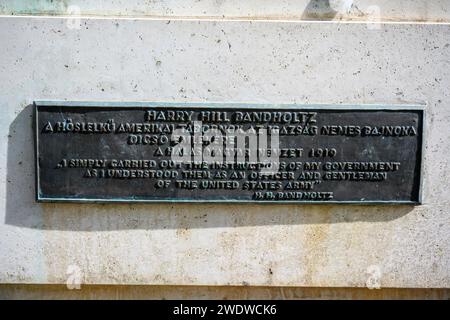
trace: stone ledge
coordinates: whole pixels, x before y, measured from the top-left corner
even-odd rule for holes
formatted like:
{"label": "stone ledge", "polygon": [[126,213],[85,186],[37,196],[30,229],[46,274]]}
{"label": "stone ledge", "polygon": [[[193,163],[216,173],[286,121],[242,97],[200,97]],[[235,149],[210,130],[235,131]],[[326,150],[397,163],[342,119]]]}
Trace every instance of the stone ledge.
{"label": "stone ledge", "polygon": [[216,287],[188,286],[124,286],[118,285],[114,286],[94,285],[83,286],[79,289],[68,290],[65,285],[0,285],[0,299],[109,299],[168,299],[223,299],[227,300],[240,299],[328,299],[401,299],[434,299],[446,300],[450,299],[450,289],[403,289],[389,288],[381,289],[349,288],[311,288],[289,287],[228,287],[220,286]]}
{"label": "stone ledge", "polygon": [[11,15],[72,15],[131,16],[146,16],[164,18],[186,17],[197,18],[255,19],[284,20],[374,20],[378,22],[383,21],[425,21],[444,22],[450,20],[450,3],[445,0],[428,1],[424,0],[404,1],[376,0],[332,0],[328,1],[316,0],[277,0],[265,1],[263,6],[256,0],[224,0],[220,1],[210,0],[164,0],[150,3],[138,0],[110,0],[102,1],[100,5],[93,5],[91,1],[85,0],[50,1],[44,0],[10,1],[0,0],[0,14]]}

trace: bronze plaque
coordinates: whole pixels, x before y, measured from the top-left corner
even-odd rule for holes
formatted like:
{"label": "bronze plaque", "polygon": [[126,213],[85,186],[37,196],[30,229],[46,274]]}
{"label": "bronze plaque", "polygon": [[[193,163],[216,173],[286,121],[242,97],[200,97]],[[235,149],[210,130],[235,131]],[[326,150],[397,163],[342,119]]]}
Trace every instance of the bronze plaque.
{"label": "bronze plaque", "polygon": [[[38,201],[123,202],[210,202],[289,203],[378,203],[417,204],[422,201],[420,197],[424,112],[421,106],[327,105],[287,105],[151,103],[146,102],[126,103],[38,101],[36,105],[36,176]],[[238,143],[237,133],[244,133],[243,144]]]}

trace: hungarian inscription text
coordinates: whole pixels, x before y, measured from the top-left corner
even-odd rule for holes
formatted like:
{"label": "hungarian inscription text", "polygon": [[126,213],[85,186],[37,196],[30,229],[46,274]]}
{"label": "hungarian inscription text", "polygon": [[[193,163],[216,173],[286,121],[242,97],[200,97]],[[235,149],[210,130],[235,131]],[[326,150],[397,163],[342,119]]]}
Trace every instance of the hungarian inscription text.
{"label": "hungarian inscription text", "polygon": [[122,105],[115,103],[98,105],[92,103],[36,102],[37,199],[43,201],[123,201],[278,202],[337,203],[419,203],[423,124],[423,109],[409,107],[345,107],[286,105],[277,106],[200,104],[196,105],[144,103]]}

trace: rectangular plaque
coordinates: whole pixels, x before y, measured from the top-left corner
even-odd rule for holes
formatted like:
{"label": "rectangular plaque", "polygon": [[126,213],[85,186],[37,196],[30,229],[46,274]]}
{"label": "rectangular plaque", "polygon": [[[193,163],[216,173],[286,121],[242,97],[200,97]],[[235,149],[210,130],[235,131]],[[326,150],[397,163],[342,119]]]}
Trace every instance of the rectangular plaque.
{"label": "rectangular plaque", "polygon": [[[424,112],[422,106],[326,105],[283,105],[153,103],[145,102],[127,103],[36,101],[36,139],[37,201],[147,202],[231,202],[286,203],[385,203],[416,204],[422,202],[420,197]],[[276,159],[278,165],[269,172],[264,171],[263,162],[251,160],[251,138],[247,137],[244,152],[239,149],[235,132],[258,133],[257,139],[261,139],[265,129],[267,133],[267,144],[257,141],[256,153]],[[180,148],[182,140],[175,133],[181,131],[189,136],[192,148]],[[174,161],[175,152],[179,156],[189,157],[195,161]],[[274,145],[271,139],[277,137],[279,142],[278,148],[271,149]]]}

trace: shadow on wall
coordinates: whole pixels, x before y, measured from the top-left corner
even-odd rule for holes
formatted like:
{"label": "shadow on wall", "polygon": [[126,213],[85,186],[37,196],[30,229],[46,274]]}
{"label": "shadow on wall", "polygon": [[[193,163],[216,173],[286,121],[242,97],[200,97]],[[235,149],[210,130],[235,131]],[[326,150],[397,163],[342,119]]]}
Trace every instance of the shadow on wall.
{"label": "shadow on wall", "polygon": [[330,4],[330,0],[311,0],[303,12],[301,19],[304,20],[332,20],[336,16],[338,12],[333,9]]}
{"label": "shadow on wall", "polygon": [[283,205],[219,204],[103,204],[39,203],[35,202],[34,135],[34,108],[30,104],[18,115],[9,128],[7,164],[7,175],[6,224],[22,227],[47,230],[88,231],[101,231],[137,229],[147,230],[156,229],[180,229],[280,225],[320,224],[348,223],[361,221],[368,222],[379,222],[395,220],[413,211],[413,206],[386,205],[381,206],[329,205]]}

